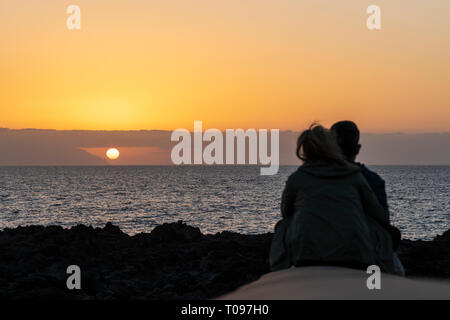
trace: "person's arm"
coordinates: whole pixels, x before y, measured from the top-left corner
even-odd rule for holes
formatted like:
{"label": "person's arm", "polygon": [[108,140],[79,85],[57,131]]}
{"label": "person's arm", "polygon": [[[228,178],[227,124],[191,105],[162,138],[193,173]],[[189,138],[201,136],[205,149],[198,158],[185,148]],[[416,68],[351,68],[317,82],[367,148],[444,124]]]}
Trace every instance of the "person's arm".
{"label": "person's arm", "polygon": [[379,176],[375,173],[372,173],[372,176],[371,180],[368,180],[369,184],[372,188],[377,198],[384,209],[389,213],[389,209],[387,201],[387,197],[385,187],[385,181]]}
{"label": "person's arm", "polygon": [[385,186],[385,181],[383,180],[381,180],[379,185],[378,188],[378,199],[383,207],[388,213],[389,211],[389,207],[387,202],[387,198]]}
{"label": "person's arm", "polygon": [[363,205],[364,210],[367,215],[371,217],[379,223],[382,227],[388,231],[391,236],[394,251],[397,250],[400,243],[401,237],[401,233],[399,229],[395,227],[390,224],[389,213],[380,203],[380,202],[372,189],[369,185],[367,181],[363,177],[360,189]]}
{"label": "person's arm", "polygon": [[387,213],[389,213],[389,209],[387,201],[387,197],[385,187],[385,181],[376,173],[370,170],[366,167],[363,165],[359,165],[360,168],[363,175],[366,179],[370,187],[371,187],[380,203]]}
{"label": "person's arm", "polygon": [[389,214],[387,211],[380,203],[374,192],[362,175],[361,175],[359,180],[359,188],[362,200],[362,202],[365,213],[377,221],[382,225],[386,227],[390,227]]}
{"label": "person's arm", "polygon": [[281,197],[281,213],[283,218],[287,218],[293,215],[295,208],[296,192],[293,186],[291,178],[291,176],[287,181]]}

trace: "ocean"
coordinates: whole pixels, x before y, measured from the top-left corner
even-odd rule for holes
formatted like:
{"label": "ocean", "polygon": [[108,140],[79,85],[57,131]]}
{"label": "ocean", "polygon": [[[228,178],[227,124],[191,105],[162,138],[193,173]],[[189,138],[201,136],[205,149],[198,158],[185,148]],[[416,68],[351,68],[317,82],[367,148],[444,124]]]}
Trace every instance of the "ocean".
{"label": "ocean", "polygon": [[[260,176],[260,166],[97,166],[93,167],[0,167],[0,229],[29,225],[59,225],[67,227],[82,223],[96,227],[111,222],[130,235],[142,232],[150,232],[156,225],[181,220],[190,225],[199,227],[204,234],[220,232],[226,230],[248,234],[271,232],[280,217],[280,198],[287,176],[296,170],[296,166],[282,166],[276,176]],[[404,238],[429,240],[450,228],[450,166],[369,166],[385,179],[392,223],[401,229]]]}

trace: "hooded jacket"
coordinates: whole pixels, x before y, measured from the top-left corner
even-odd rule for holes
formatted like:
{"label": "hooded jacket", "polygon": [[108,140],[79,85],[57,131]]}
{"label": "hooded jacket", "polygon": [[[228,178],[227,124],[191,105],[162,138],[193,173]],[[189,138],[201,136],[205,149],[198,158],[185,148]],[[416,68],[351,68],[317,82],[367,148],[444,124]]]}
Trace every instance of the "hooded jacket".
{"label": "hooded jacket", "polygon": [[282,197],[281,211],[283,218],[276,226],[270,254],[270,261],[272,270],[278,270],[292,266],[313,263],[333,264],[338,262],[362,265],[378,265],[384,271],[393,273],[393,253],[392,240],[388,231],[389,225],[389,216],[379,203],[375,195],[357,166],[350,164],[344,166],[318,162],[314,164],[305,164],[301,166],[288,178]]}

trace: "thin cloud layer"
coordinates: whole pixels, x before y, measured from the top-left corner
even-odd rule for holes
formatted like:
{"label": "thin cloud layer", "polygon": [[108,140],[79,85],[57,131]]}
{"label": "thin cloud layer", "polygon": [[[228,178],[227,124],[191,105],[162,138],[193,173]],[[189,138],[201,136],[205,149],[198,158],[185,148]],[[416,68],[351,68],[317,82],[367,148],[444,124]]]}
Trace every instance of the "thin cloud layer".
{"label": "thin cloud layer", "polygon": [[[17,165],[116,165],[172,165],[170,154],[172,147],[177,143],[170,141],[171,131],[146,130],[136,131],[66,131],[31,129],[14,130],[2,128],[0,132],[0,165],[6,166]],[[370,164],[399,165],[450,165],[450,133],[433,133],[411,134],[398,133],[392,134],[363,134],[361,138],[362,148],[358,160]],[[280,165],[297,165],[301,162],[295,157],[295,145],[299,132],[289,131],[280,131]],[[102,151],[102,147],[105,151],[111,147],[122,148],[121,156],[118,160],[108,161]]]}

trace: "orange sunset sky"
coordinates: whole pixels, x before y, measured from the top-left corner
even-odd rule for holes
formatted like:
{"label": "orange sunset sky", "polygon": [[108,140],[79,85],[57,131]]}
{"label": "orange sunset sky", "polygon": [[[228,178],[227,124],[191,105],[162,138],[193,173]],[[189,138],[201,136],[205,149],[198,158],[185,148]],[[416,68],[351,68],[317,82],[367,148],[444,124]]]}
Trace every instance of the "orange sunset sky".
{"label": "orange sunset sky", "polygon": [[[129,0],[0,0],[0,127],[21,128],[124,130],[193,128],[193,120],[203,120],[204,127],[227,128],[272,128],[300,130],[316,119],[327,125],[337,120],[354,119],[364,132],[441,132],[450,130],[450,1],[408,1],[262,0],[151,0],[147,1]],[[381,6],[382,30],[372,32],[366,28],[366,9],[371,3]],[[81,30],[68,30],[66,9],[71,3],[81,7]]]}

